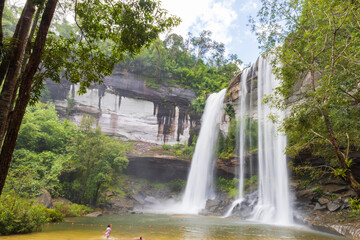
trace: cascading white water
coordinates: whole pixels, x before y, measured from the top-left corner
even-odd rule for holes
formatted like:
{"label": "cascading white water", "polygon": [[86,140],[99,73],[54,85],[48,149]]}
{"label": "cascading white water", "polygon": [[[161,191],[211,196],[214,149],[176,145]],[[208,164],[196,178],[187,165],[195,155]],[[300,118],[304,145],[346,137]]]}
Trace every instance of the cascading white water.
{"label": "cascading white water", "polygon": [[248,93],[247,86],[247,81],[248,75],[250,68],[245,68],[242,73],[240,80],[240,95],[239,93],[240,98],[239,111],[240,119],[239,140],[238,138],[239,152],[239,194],[238,199],[233,202],[232,205],[224,216],[225,217],[230,216],[234,207],[242,202],[244,198],[244,191],[245,169],[245,162],[246,140],[245,132],[246,126],[246,118],[249,111],[247,107],[246,101]]}
{"label": "cascading white water", "polygon": [[286,156],[284,152],[286,145],[286,136],[282,135],[277,132],[277,125],[268,118],[270,113],[275,114],[281,118],[285,117],[283,112],[274,108],[270,109],[268,105],[263,103],[263,98],[267,95],[272,93],[274,88],[279,84],[272,72],[271,65],[264,59],[260,57],[258,61],[258,81],[257,85],[258,89],[258,158],[259,171],[258,173],[259,181],[259,198],[254,210],[253,219],[263,222],[269,222],[279,224],[288,224],[292,222],[292,212],[289,199],[288,178],[286,164]]}
{"label": "cascading white water", "polygon": [[246,140],[245,135],[246,123],[246,119],[248,112],[246,101],[248,92],[247,89],[247,79],[249,71],[250,68],[246,68],[248,69],[243,70],[240,81],[241,87],[240,92],[241,90],[240,101],[240,119],[239,140],[239,201],[243,201],[242,200],[244,196],[244,188],[245,168],[245,162]]}
{"label": "cascading white water", "polygon": [[223,106],[226,89],[224,89],[218,93],[211,94],[207,99],[205,109],[202,118],[202,123],[194,154],[192,158],[190,170],[184,195],[182,200],[181,207],[182,213],[197,214],[205,207],[206,202],[211,196],[213,184],[213,176],[216,159],[215,152],[215,148],[217,143],[219,131],[219,126],[223,112]]}

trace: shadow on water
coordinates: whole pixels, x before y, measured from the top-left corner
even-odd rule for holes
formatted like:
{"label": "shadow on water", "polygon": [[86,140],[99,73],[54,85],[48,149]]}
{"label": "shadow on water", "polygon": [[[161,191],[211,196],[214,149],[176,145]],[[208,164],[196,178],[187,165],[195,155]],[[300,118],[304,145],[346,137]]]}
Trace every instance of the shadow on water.
{"label": "shadow on water", "polygon": [[43,226],[43,231],[24,235],[0,236],[0,240],[61,240],[104,239],[104,233],[107,225],[112,223],[112,230],[110,239],[117,240],[131,240],[138,239],[141,235],[144,240],[153,240],[178,239],[195,240],[199,239],[214,240],[233,240],[238,239],[256,240],[263,239],[268,240],[283,239],[316,240],[347,239],[342,237],[317,232],[301,226],[283,226],[283,227],[259,224],[248,222],[242,222],[238,219],[180,215],[163,215],[146,214],[142,215],[116,215],[93,218],[80,217],[76,218],[68,218],[65,222],[58,224],[51,224]]}

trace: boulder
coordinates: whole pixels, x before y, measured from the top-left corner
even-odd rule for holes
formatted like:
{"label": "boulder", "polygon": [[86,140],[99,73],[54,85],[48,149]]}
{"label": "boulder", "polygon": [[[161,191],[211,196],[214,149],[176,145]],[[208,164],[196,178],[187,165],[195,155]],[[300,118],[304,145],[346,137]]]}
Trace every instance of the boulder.
{"label": "boulder", "polygon": [[324,192],[335,193],[340,193],[347,192],[349,189],[350,188],[345,185],[335,184],[331,184],[324,186]]}
{"label": "boulder", "polygon": [[206,202],[206,204],[205,209],[209,209],[219,206],[221,202],[221,200],[215,199],[208,199]]}
{"label": "boulder", "polygon": [[303,190],[296,192],[296,197],[299,199],[303,200],[307,199],[311,199],[313,195],[313,190],[314,192],[315,188],[313,188],[309,189]]}
{"label": "boulder", "polygon": [[131,209],[135,206],[134,205],[133,201],[129,200],[121,199],[117,199],[119,200],[111,200],[107,202],[108,204],[112,206],[112,208],[127,208]]}
{"label": "boulder", "polygon": [[102,216],[102,212],[97,211],[97,212],[90,213],[84,216],[89,217],[97,217]]}
{"label": "boulder", "polygon": [[52,208],[53,206],[52,199],[50,194],[46,189],[43,188],[39,190],[43,193],[40,196],[36,197],[36,201],[40,204],[41,204],[48,208]]}
{"label": "boulder", "polygon": [[342,204],[338,202],[329,202],[327,205],[328,210],[332,212],[333,212],[341,208]]}
{"label": "boulder", "polygon": [[328,204],[330,201],[330,200],[324,197],[322,197],[318,199],[318,202],[322,205]]}
{"label": "boulder", "polygon": [[158,204],[159,202],[157,199],[151,196],[148,196],[143,200],[147,203],[154,204]]}
{"label": "boulder", "polygon": [[318,203],[317,202],[314,208],[314,210],[321,210],[326,209],[327,206],[325,205],[323,206]]}
{"label": "boulder", "polygon": [[141,196],[133,194],[133,195],[130,196],[137,202],[142,205],[146,204],[145,203],[145,202]]}

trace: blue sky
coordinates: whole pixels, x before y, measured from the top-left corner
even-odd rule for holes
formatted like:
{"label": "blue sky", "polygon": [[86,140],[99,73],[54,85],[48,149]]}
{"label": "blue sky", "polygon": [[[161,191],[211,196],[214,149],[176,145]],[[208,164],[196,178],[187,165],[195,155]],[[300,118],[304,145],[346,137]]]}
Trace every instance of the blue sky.
{"label": "blue sky", "polygon": [[260,52],[258,48],[258,43],[254,34],[250,31],[250,27],[246,26],[248,23],[249,16],[256,16],[257,11],[261,8],[260,0],[180,0],[162,0],[162,7],[168,10],[172,14],[176,15],[182,19],[182,23],[172,31],[186,37],[187,33],[191,32],[195,35],[203,30],[209,30],[213,33],[212,38],[217,41],[225,43],[227,53],[237,54],[240,59],[246,64],[255,62]]}

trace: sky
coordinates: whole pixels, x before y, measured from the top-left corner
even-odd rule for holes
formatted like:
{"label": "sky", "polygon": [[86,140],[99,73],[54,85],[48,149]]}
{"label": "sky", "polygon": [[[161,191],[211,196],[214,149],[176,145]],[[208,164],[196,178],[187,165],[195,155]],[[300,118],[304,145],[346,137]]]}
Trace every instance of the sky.
{"label": "sky", "polygon": [[162,4],[162,7],[168,10],[170,14],[176,15],[182,19],[182,23],[172,31],[183,36],[186,37],[188,32],[190,32],[196,36],[203,30],[210,30],[212,33],[212,39],[225,44],[227,54],[237,54],[239,59],[241,59],[245,65],[255,62],[260,53],[257,40],[255,34],[251,32],[250,26],[247,27],[249,16],[255,17],[257,12],[261,8],[260,0],[180,0],[161,0]]}

